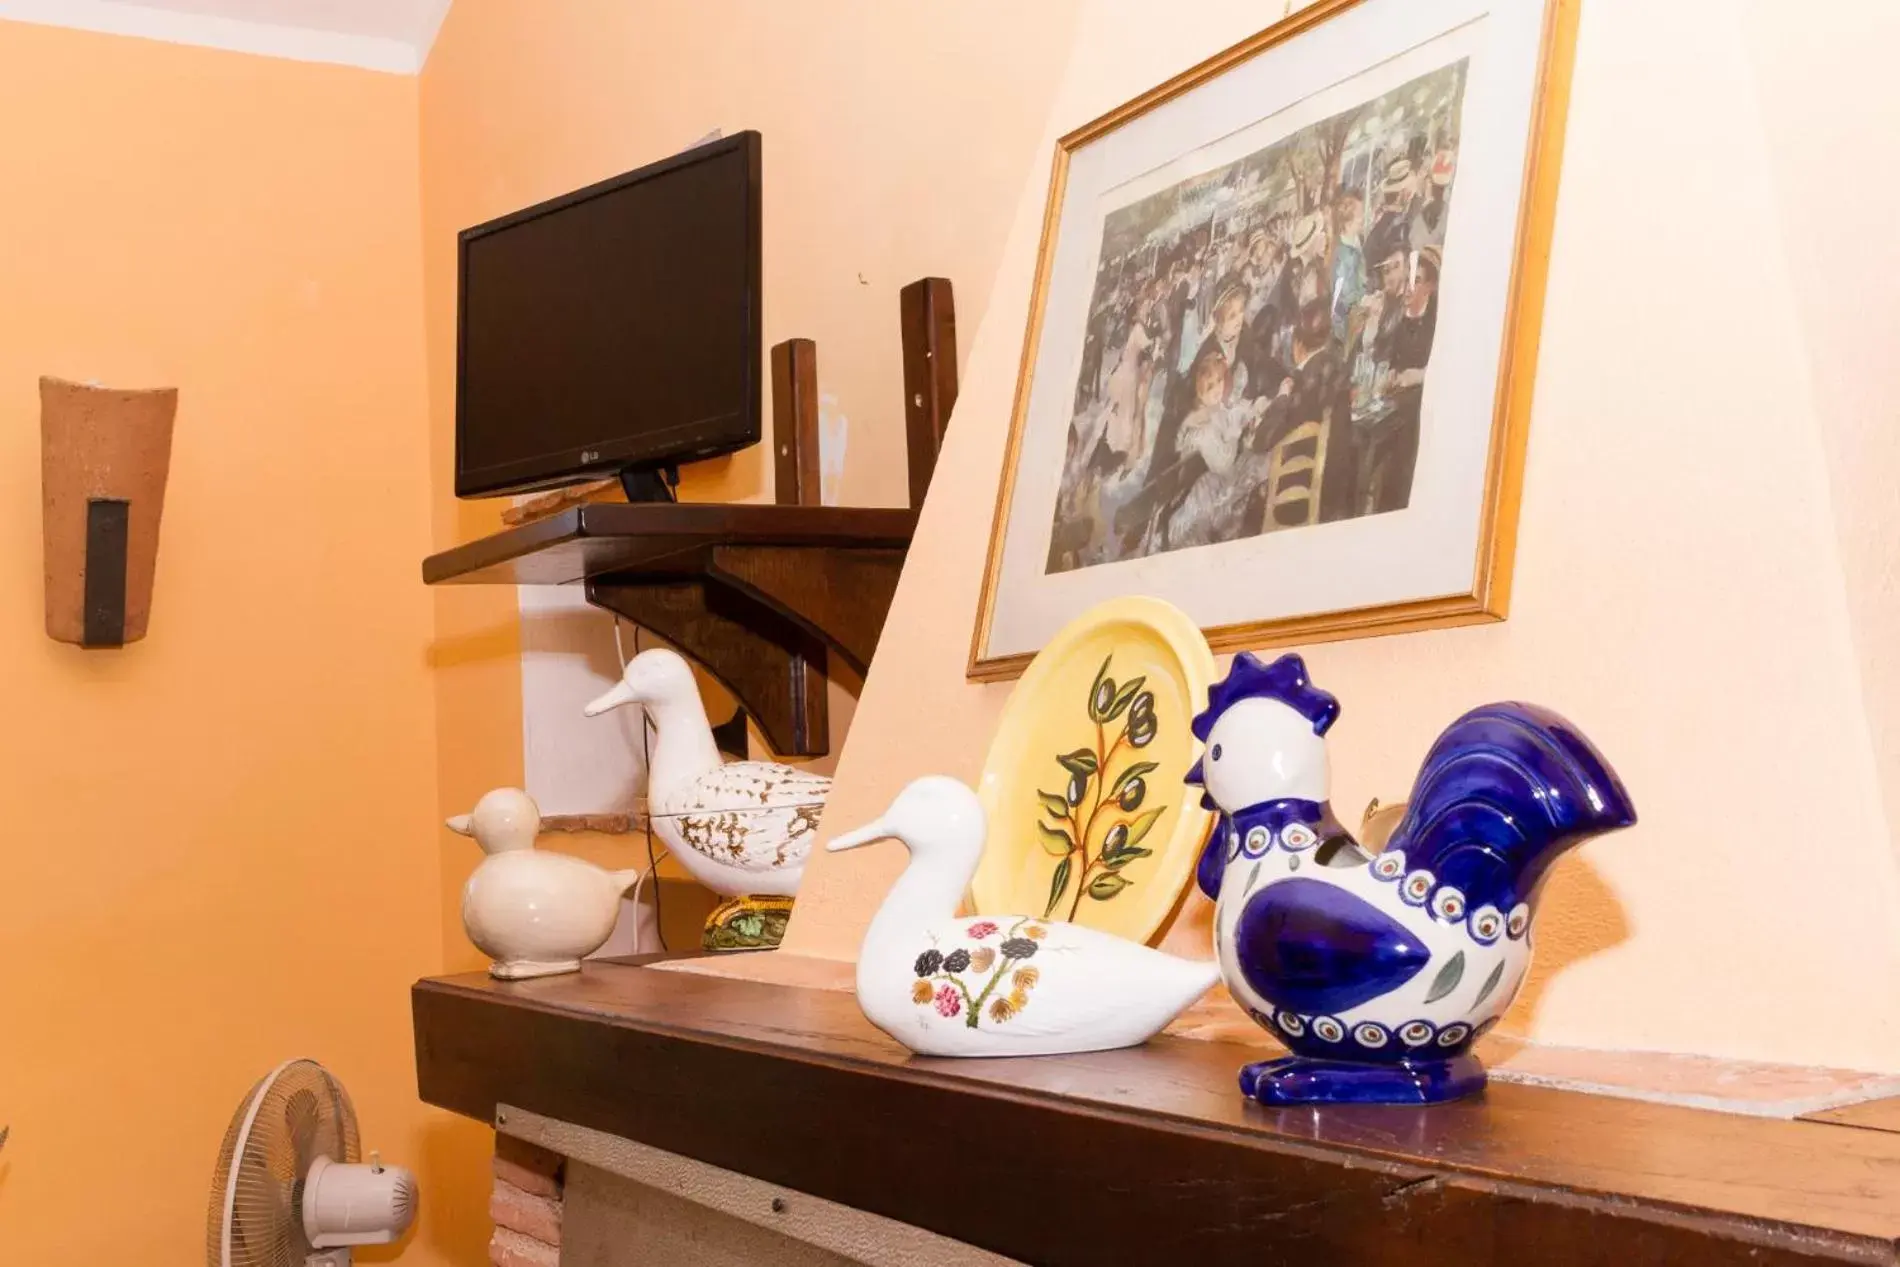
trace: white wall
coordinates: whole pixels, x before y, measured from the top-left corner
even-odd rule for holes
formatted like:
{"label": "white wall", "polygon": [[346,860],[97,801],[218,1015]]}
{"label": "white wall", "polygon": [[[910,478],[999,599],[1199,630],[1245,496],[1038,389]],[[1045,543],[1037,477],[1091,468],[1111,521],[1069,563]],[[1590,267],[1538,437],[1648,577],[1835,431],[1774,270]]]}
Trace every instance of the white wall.
{"label": "white wall", "polygon": [[[590,720],[581,713],[584,706],[620,679],[612,615],[587,604],[580,586],[524,586],[519,588],[525,786],[546,815],[630,812],[639,807],[644,781],[641,710],[629,706]],[[627,657],[634,655],[634,628],[623,624],[620,643]]]}

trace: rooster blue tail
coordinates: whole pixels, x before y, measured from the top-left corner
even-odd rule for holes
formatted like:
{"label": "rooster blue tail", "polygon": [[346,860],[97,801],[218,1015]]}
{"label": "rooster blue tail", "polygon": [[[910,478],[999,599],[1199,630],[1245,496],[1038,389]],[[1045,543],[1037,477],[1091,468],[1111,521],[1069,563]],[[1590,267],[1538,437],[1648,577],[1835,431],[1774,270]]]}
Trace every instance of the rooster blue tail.
{"label": "rooster blue tail", "polygon": [[1471,910],[1488,904],[1506,913],[1519,902],[1531,902],[1550,864],[1566,850],[1594,836],[1634,824],[1637,815],[1624,788],[1608,762],[1580,732],[1559,715],[1537,706],[1509,701],[1476,708],[1449,726],[1429,751],[1413,789],[1409,809],[1386,850],[1403,853],[1407,871],[1428,870],[1439,885],[1457,887]]}

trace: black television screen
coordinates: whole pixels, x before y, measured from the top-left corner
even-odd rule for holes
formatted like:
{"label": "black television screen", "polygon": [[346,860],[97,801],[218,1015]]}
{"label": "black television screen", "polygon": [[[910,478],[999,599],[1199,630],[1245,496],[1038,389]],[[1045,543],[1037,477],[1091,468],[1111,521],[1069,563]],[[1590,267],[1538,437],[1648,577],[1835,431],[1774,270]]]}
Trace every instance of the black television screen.
{"label": "black television screen", "polygon": [[459,239],[459,326],[456,408],[456,494],[465,497],[523,491],[711,456],[756,443],[760,437],[761,136],[748,131],[462,232]]}

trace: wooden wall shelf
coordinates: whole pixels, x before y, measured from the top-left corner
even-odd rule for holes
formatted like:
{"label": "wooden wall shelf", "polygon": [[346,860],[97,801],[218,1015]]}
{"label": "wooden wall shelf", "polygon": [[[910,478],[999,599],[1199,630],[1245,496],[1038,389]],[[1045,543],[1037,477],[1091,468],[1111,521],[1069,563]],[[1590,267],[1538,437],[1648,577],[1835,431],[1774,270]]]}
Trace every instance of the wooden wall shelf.
{"label": "wooden wall shelf", "polygon": [[863,1020],[850,993],[735,981],[614,961],[590,961],[581,974],[510,984],[474,974],[420,982],[411,994],[421,1099],[486,1122],[501,1103],[618,1136],[935,1231],[1016,1259],[1041,1264],[1405,1264],[1409,1267],[1546,1267],[1893,1262],[1900,1237],[1900,1134],[1855,1126],[1759,1118],[1496,1082],[1476,1099],[1422,1110],[1374,1106],[1270,1110],[1243,1101],[1234,1085],[1237,1067],[1264,1049],[1164,1036],[1138,1048],[1083,1056],[962,1061],[914,1058]]}
{"label": "wooden wall shelf", "polygon": [[791,505],[785,504],[586,504],[428,557],[422,567],[426,584],[585,584],[588,601],[654,632],[700,661],[750,712],[774,750],[784,755],[820,755],[828,748],[825,678],[825,652],[833,651],[860,676],[868,669],[916,522],[915,510]]}
{"label": "wooden wall shelf", "polygon": [[715,545],[786,547],[804,549],[907,549],[916,521],[916,511],[904,509],[694,503],[652,504],[599,503],[580,506],[431,555],[422,564],[426,584],[572,584],[613,574],[655,570]]}
{"label": "wooden wall shelf", "polygon": [[822,506],[816,345],[808,339],[787,340],[771,349],[775,504],[584,503],[426,558],[422,568],[426,584],[584,584],[588,601],[650,630],[695,659],[734,695],[778,754],[814,757],[828,752],[827,655],[836,654],[861,680],[875,651],[957,392],[954,302],[949,281],[925,277],[900,292],[910,506],[907,510]]}

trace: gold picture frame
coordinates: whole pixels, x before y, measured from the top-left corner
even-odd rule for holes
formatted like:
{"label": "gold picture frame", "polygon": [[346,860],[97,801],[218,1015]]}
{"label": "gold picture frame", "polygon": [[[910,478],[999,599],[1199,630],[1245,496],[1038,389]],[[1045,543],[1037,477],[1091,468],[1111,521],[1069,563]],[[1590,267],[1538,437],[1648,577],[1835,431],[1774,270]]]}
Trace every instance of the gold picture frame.
{"label": "gold picture frame", "polygon": [[[1578,21],[1579,0],[1544,0],[1528,141],[1519,198],[1482,496],[1477,549],[1467,593],[1203,627],[1215,651],[1328,641],[1502,621],[1508,615],[1522,479]],[[966,676],[978,682],[1020,677],[1035,650],[994,653],[989,644],[997,606],[999,576],[1045,320],[1072,155],[1135,120],[1371,0],[1315,0],[1314,3],[1060,138],[1057,143],[1042,224],[1036,271]]]}

